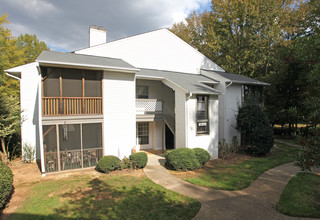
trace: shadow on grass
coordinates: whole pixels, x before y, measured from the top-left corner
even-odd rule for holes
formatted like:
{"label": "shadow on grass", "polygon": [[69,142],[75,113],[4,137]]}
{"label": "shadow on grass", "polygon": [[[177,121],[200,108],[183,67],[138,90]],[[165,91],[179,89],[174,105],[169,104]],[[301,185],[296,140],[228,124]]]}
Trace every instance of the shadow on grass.
{"label": "shadow on grass", "polygon": [[56,214],[61,217],[66,217],[90,219],[191,219],[196,214],[200,207],[196,201],[186,204],[174,200],[174,198],[168,198],[166,191],[156,188],[147,186],[139,187],[134,186],[130,187],[125,186],[119,187],[112,186],[99,179],[94,179],[89,182],[87,188],[80,188],[68,193],[61,194],[61,199],[71,199],[70,201],[60,208],[55,209]]}

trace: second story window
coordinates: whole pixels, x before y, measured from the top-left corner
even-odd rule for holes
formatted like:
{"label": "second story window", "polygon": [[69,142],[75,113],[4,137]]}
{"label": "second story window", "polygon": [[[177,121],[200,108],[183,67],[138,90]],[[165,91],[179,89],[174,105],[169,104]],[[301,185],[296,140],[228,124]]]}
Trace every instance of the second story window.
{"label": "second story window", "polygon": [[137,90],[136,93],[138,99],[147,99],[149,98],[148,93],[148,86],[137,86],[136,89]]}
{"label": "second story window", "polygon": [[209,134],[209,123],[208,104],[208,96],[200,95],[198,95],[197,98],[197,109],[196,116],[197,130],[197,134]]}

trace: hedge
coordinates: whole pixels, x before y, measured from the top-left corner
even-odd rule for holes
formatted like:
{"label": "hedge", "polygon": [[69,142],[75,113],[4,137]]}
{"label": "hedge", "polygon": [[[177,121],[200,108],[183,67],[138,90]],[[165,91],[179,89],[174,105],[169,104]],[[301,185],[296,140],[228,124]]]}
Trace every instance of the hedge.
{"label": "hedge", "polygon": [[12,172],[9,167],[0,160],[0,211],[4,208],[11,194],[13,187],[12,182],[13,184],[13,176]]}
{"label": "hedge", "polygon": [[108,173],[111,171],[118,169],[121,169],[121,161],[118,157],[110,155],[109,156],[105,156],[101,158],[98,162],[97,167],[101,172]]}
{"label": "hedge", "polygon": [[193,150],[188,148],[178,148],[180,149],[170,150],[172,151],[167,151],[165,156],[166,162],[166,166],[173,169],[178,170],[194,170],[198,169],[202,166],[201,165],[198,161],[196,155],[195,155]]}
{"label": "hedge", "polygon": [[195,148],[193,149],[192,149],[198,161],[202,166],[207,163],[210,159],[210,154],[208,153],[209,152],[201,148]]}
{"label": "hedge", "polygon": [[146,153],[144,152],[136,152],[138,153],[134,153],[129,156],[130,160],[136,168],[137,169],[144,168],[146,165],[148,161],[148,158]]}

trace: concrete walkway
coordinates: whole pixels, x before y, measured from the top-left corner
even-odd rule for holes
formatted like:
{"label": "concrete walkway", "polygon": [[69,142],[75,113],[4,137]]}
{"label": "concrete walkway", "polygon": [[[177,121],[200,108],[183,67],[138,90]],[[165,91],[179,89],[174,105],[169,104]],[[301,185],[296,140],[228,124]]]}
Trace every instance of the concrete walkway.
{"label": "concrete walkway", "polygon": [[281,214],[276,211],[275,206],[287,182],[299,171],[298,167],[293,166],[293,163],[285,164],[269,170],[263,174],[246,189],[237,191],[229,191],[209,189],[191,184],[175,177],[169,173],[167,171],[163,166],[165,161],[164,157],[159,155],[148,155],[148,163],[144,170],[145,174],[154,182],[168,189],[193,198],[201,202],[201,208],[197,215],[193,219],[205,220],[208,219],[212,220],[217,219],[270,219],[299,219],[287,216]]}

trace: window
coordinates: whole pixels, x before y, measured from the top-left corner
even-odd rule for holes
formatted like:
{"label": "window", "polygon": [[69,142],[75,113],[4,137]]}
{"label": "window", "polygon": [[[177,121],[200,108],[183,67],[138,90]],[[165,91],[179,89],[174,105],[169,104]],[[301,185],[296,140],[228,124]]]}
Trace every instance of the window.
{"label": "window", "polygon": [[196,116],[197,130],[197,134],[208,134],[209,132],[209,125],[208,106],[208,96],[206,96],[200,95],[202,96],[197,96],[197,111]]}
{"label": "window", "polygon": [[142,99],[148,99],[148,87],[146,86],[137,86],[137,98]]}
{"label": "window", "polygon": [[149,144],[149,123],[147,122],[145,123],[137,123],[137,133],[139,144],[144,145]]}
{"label": "window", "polygon": [[246,100],[250,98],[252,99],[261,106],[262,106],[262,86],[256,86],[242,85],[242,103],[246,101]]}

